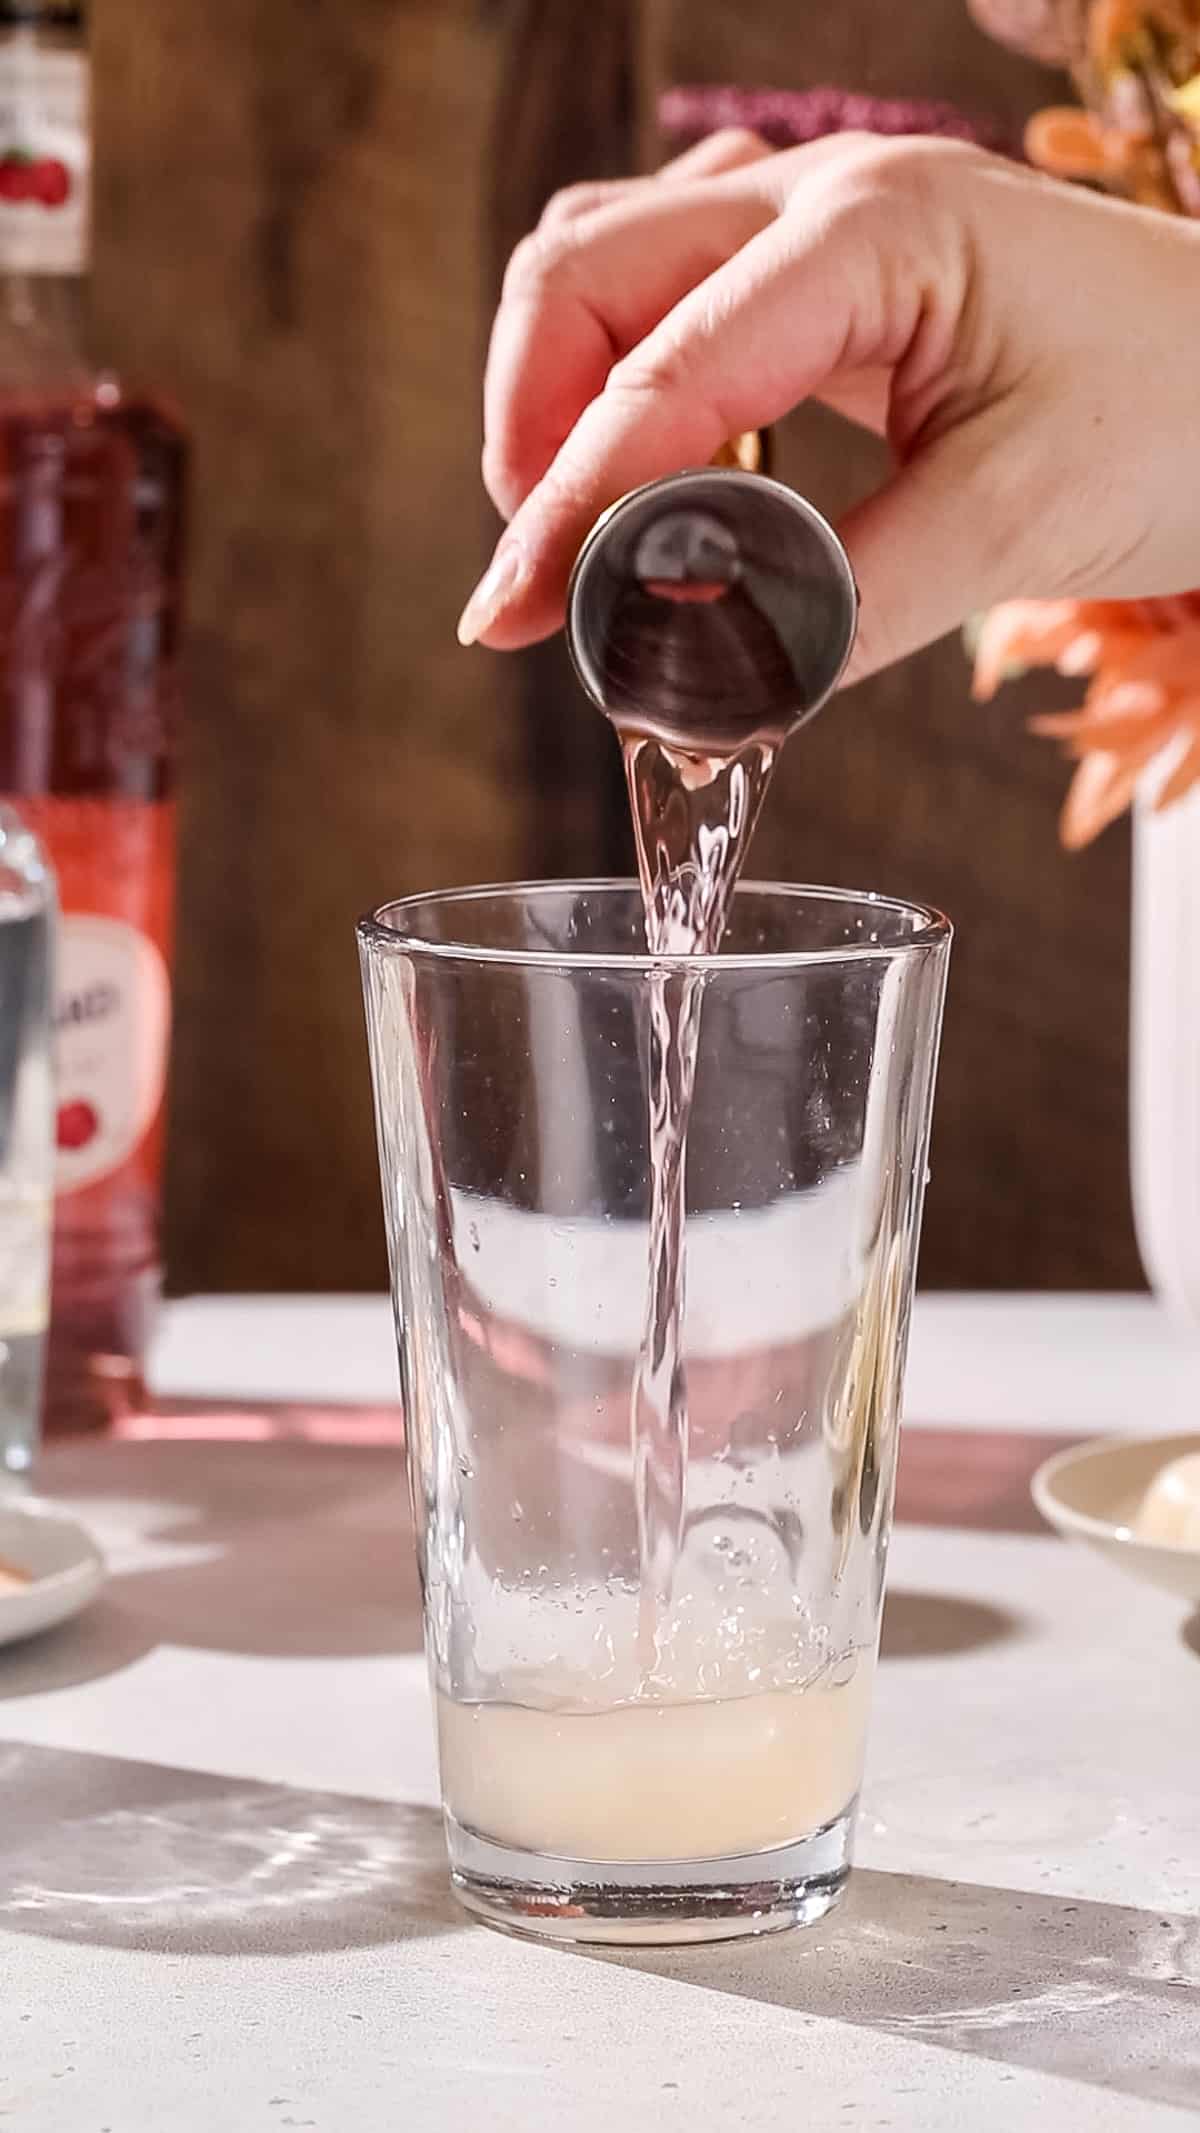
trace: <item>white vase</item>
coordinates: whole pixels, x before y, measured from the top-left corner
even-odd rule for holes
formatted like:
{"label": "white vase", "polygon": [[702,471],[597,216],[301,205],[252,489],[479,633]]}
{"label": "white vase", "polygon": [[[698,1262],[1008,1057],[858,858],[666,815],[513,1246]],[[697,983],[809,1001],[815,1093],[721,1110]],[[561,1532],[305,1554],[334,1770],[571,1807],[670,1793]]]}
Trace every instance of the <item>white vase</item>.
{"label": "white vase", "polygon": [[1191,1324],[1200,1325],[1200,787],[1159,815],[1150,806],[1161,772],[1140,793],[1134,809],[1131,984],[1131,1155],[1134,1213],[1141,1257],[1151,1286],[1171,1311]]}

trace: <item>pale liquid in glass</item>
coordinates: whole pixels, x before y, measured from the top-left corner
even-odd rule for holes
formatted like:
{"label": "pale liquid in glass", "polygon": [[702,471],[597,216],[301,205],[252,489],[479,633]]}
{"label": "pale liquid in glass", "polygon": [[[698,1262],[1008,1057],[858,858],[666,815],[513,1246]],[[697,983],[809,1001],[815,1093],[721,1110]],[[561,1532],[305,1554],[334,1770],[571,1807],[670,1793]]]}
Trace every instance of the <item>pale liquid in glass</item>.
{"label": "pale liquid in glass", "polygon": [[445,1803],[459,1824],[515,1849],[595,1862],[663,1862],[728,1858],[770,1850],[799,1840],[833,1822],[852,1803],[861,1775],[872,1666],[868,1655],[860,1655],[848,1678],[835,1685],[829,1677],[804,1687],[690,1701],[641,1700],[597,1710],[571,1711],[514,1703],[460,1704],[442,1694],[436,1699],[439,1750]]}

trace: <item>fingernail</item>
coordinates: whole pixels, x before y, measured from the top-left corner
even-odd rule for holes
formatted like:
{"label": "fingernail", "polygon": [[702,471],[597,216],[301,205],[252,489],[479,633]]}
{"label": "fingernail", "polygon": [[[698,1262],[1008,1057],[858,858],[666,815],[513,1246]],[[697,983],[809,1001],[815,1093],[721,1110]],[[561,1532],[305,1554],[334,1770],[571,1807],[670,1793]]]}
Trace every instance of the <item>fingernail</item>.
{"label": "fingernail", "polygon": [[524,575],[525,563],[524,553],[515,541],[503,541],[466,604],[457,626],[458,642],[464,646],[472,645],[489,630],[511,602]]}

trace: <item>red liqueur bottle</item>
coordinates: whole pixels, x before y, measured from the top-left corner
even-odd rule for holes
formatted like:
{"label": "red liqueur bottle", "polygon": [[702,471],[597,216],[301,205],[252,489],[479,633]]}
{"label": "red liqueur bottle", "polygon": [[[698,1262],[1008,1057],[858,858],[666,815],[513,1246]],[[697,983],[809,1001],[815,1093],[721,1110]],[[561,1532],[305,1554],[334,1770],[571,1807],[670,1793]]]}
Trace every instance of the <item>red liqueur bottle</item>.
{"label": "red liqueur bottle", "polygon": [[11,797],[51,854],[63,910],[56,982],[57,1153],[54,1250],[46,1419],[47,1430],[98,1426],[135,1396],[160,1284],[159,1226],[164,1094],[168,1050],[174,859],[173,757],[177,707],[185,436],[171,411],[91,360],[84,326],[89,224],[89,94],[84,9],[60,0],[0,0],[0,796]]}

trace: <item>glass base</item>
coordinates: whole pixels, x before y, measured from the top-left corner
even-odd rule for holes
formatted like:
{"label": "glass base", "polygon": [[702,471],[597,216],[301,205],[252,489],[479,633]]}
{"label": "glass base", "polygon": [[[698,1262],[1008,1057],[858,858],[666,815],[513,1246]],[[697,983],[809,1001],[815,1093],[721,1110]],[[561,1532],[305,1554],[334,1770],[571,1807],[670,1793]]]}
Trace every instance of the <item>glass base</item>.
{"label": "glass base", "polygon": [[522,1936],[581,1944],[672,1945],[750,1937],[815,1923],[837,1904],[849,1874],[854,1807],[812,1835],[766,1852],[697,1861],[617,1863],[564,1858],[513,1849],[475,1834],[446,1816],[453,1889],[465,1908],[494,1927]]}

